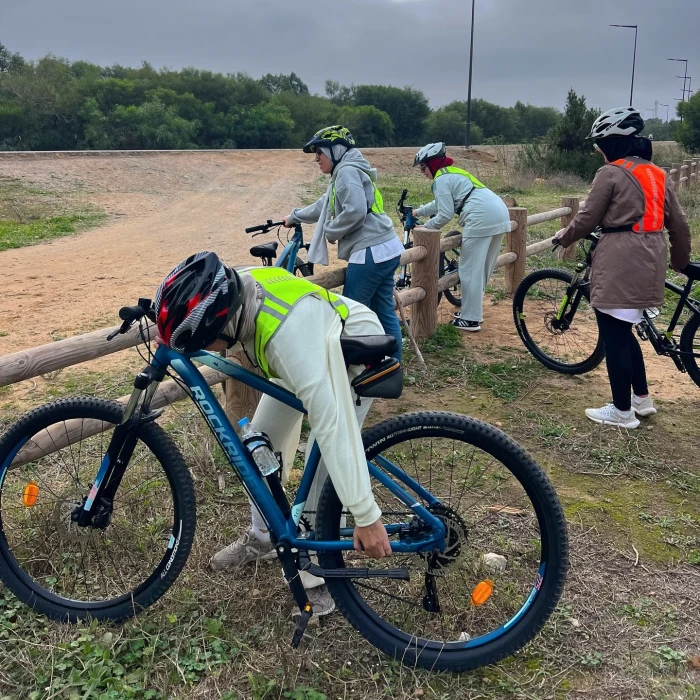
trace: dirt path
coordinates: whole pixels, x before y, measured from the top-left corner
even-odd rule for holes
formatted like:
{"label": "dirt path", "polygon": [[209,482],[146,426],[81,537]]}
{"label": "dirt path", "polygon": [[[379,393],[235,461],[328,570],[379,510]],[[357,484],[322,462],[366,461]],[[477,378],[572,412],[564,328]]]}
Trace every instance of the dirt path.
{"label": "dirt path", "polygon": [[0,328],[6,335],[0,338],[1,354],[114,323],[119,306],[134,303],[139,296],[153,296],[159,282],[176,263],[196,250],[213,249],[233,265],[249,262],[250,239],[243,227],[288,213],[303,195],[303,184],[316,176],[314,163],[300,153],[231,153],[141,155],[137,157],[0,158],[0,174],[21,179],[26,184],[83,191],[82,198],[103,208],[112,215],[109,223],[91,231],[35,246],[0,253],[0,265],[3,293],[0,302]]}

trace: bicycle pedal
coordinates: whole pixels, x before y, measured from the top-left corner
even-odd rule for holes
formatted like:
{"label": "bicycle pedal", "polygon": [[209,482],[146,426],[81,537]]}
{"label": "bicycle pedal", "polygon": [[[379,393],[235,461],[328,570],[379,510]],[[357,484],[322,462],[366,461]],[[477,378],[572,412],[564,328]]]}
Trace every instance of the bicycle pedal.
{"label": "bicycle pedal", "polygon": [[301,611],[301,615],[299,621],[296,626],[291,643],[291,646],[295,649],[299,647],[302,638],[310,620],[313,615],[313,611],[311,603],[307,601],[304,607]]}

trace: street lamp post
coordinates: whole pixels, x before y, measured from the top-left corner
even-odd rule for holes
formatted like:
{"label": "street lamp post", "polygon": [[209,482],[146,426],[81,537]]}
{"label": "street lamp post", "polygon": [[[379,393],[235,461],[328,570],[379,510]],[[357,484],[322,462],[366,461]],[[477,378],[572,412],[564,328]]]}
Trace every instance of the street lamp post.
{"label": "street lamp post", "polygon": [[[685,93],[688,92],[688,99],[690,99],[691,91],[692,80],[692,76],[675,76],[679,79],[684,79],[683,92],[683,101],[685,101]],[[687,87],[685,86],[687,81]]]}
{"label": "street lamp post", "polygon": [[470,50],[469,68],[468,87],[467,116],[465,142],[465,147],[470,149],[471,143],[471,104],[472,82],[473,55],[474,35],[475,0],[472,0],[471,17],[471,27]]}
{"label": "street lamp post", "polygon": [[669,105],[667,104],[660,103],[660,106],[666,107],[667,111],[666,119],[666,123],[668,123],[669,119]]}
{"label": "street lamp post", "polygon": [[685,101],[685,91],[687,76],[687,68],[688,60],[686,59],[682,59],[670,58],[666,60],[670,60],[668,61],[684,62],[685,64],[685,72],[683,78],[684,79],[683,92],[682,101]]}
{"label": "street lamp post", "polygon": [[634,49],[633,58],[632,75],[630,97],[630,106],[632,106],[633,102],[634,76],[635,74],[636,54],[637,38],[638,25],[628,25],[612,24],[611,27],[629,28],[633,28],[635,31]]}

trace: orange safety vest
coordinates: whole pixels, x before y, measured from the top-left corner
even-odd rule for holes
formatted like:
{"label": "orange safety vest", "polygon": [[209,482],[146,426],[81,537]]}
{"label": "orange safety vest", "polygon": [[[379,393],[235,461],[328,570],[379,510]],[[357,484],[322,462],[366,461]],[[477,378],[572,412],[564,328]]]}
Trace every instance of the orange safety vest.
{"label": "orange safety vest", "polygon": [[628,172],[638,181],[642,188],[645,200],[645,211],[642,219],[631,228],[636,233],[663,231],[664,225],[666,177],[665,171],[651,163],[634,161],[622,158],[610,164],[623,168]]}

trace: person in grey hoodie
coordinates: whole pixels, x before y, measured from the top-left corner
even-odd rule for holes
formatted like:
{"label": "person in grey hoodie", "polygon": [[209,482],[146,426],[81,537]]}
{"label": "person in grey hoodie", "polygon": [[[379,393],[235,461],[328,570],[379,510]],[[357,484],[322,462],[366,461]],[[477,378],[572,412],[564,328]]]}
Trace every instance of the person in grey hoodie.
{"label": "person in grey hoodie", "polygon": [[321,172],[331,177],[325,194],[316,203],[304,208],[296,208],[284,220],[287,228],[299,223],[318,222],[311,241],[307,260],[312,263],[328,265],[328,242],[338,244],[338,257],[348,262],[343,295],[363,304],[375,312],[385,332],[396,337],[398,344],[397,359],[401,360],[402,339],[400,326],[394,308],[394,275],[404,248],[397,236],[391,219],[384,212],[382,198],[376,184],[376,171],[355,147],[355,141],[348,129],[337,124],[320,130],[303,148],[304,153],[315,153]]}

